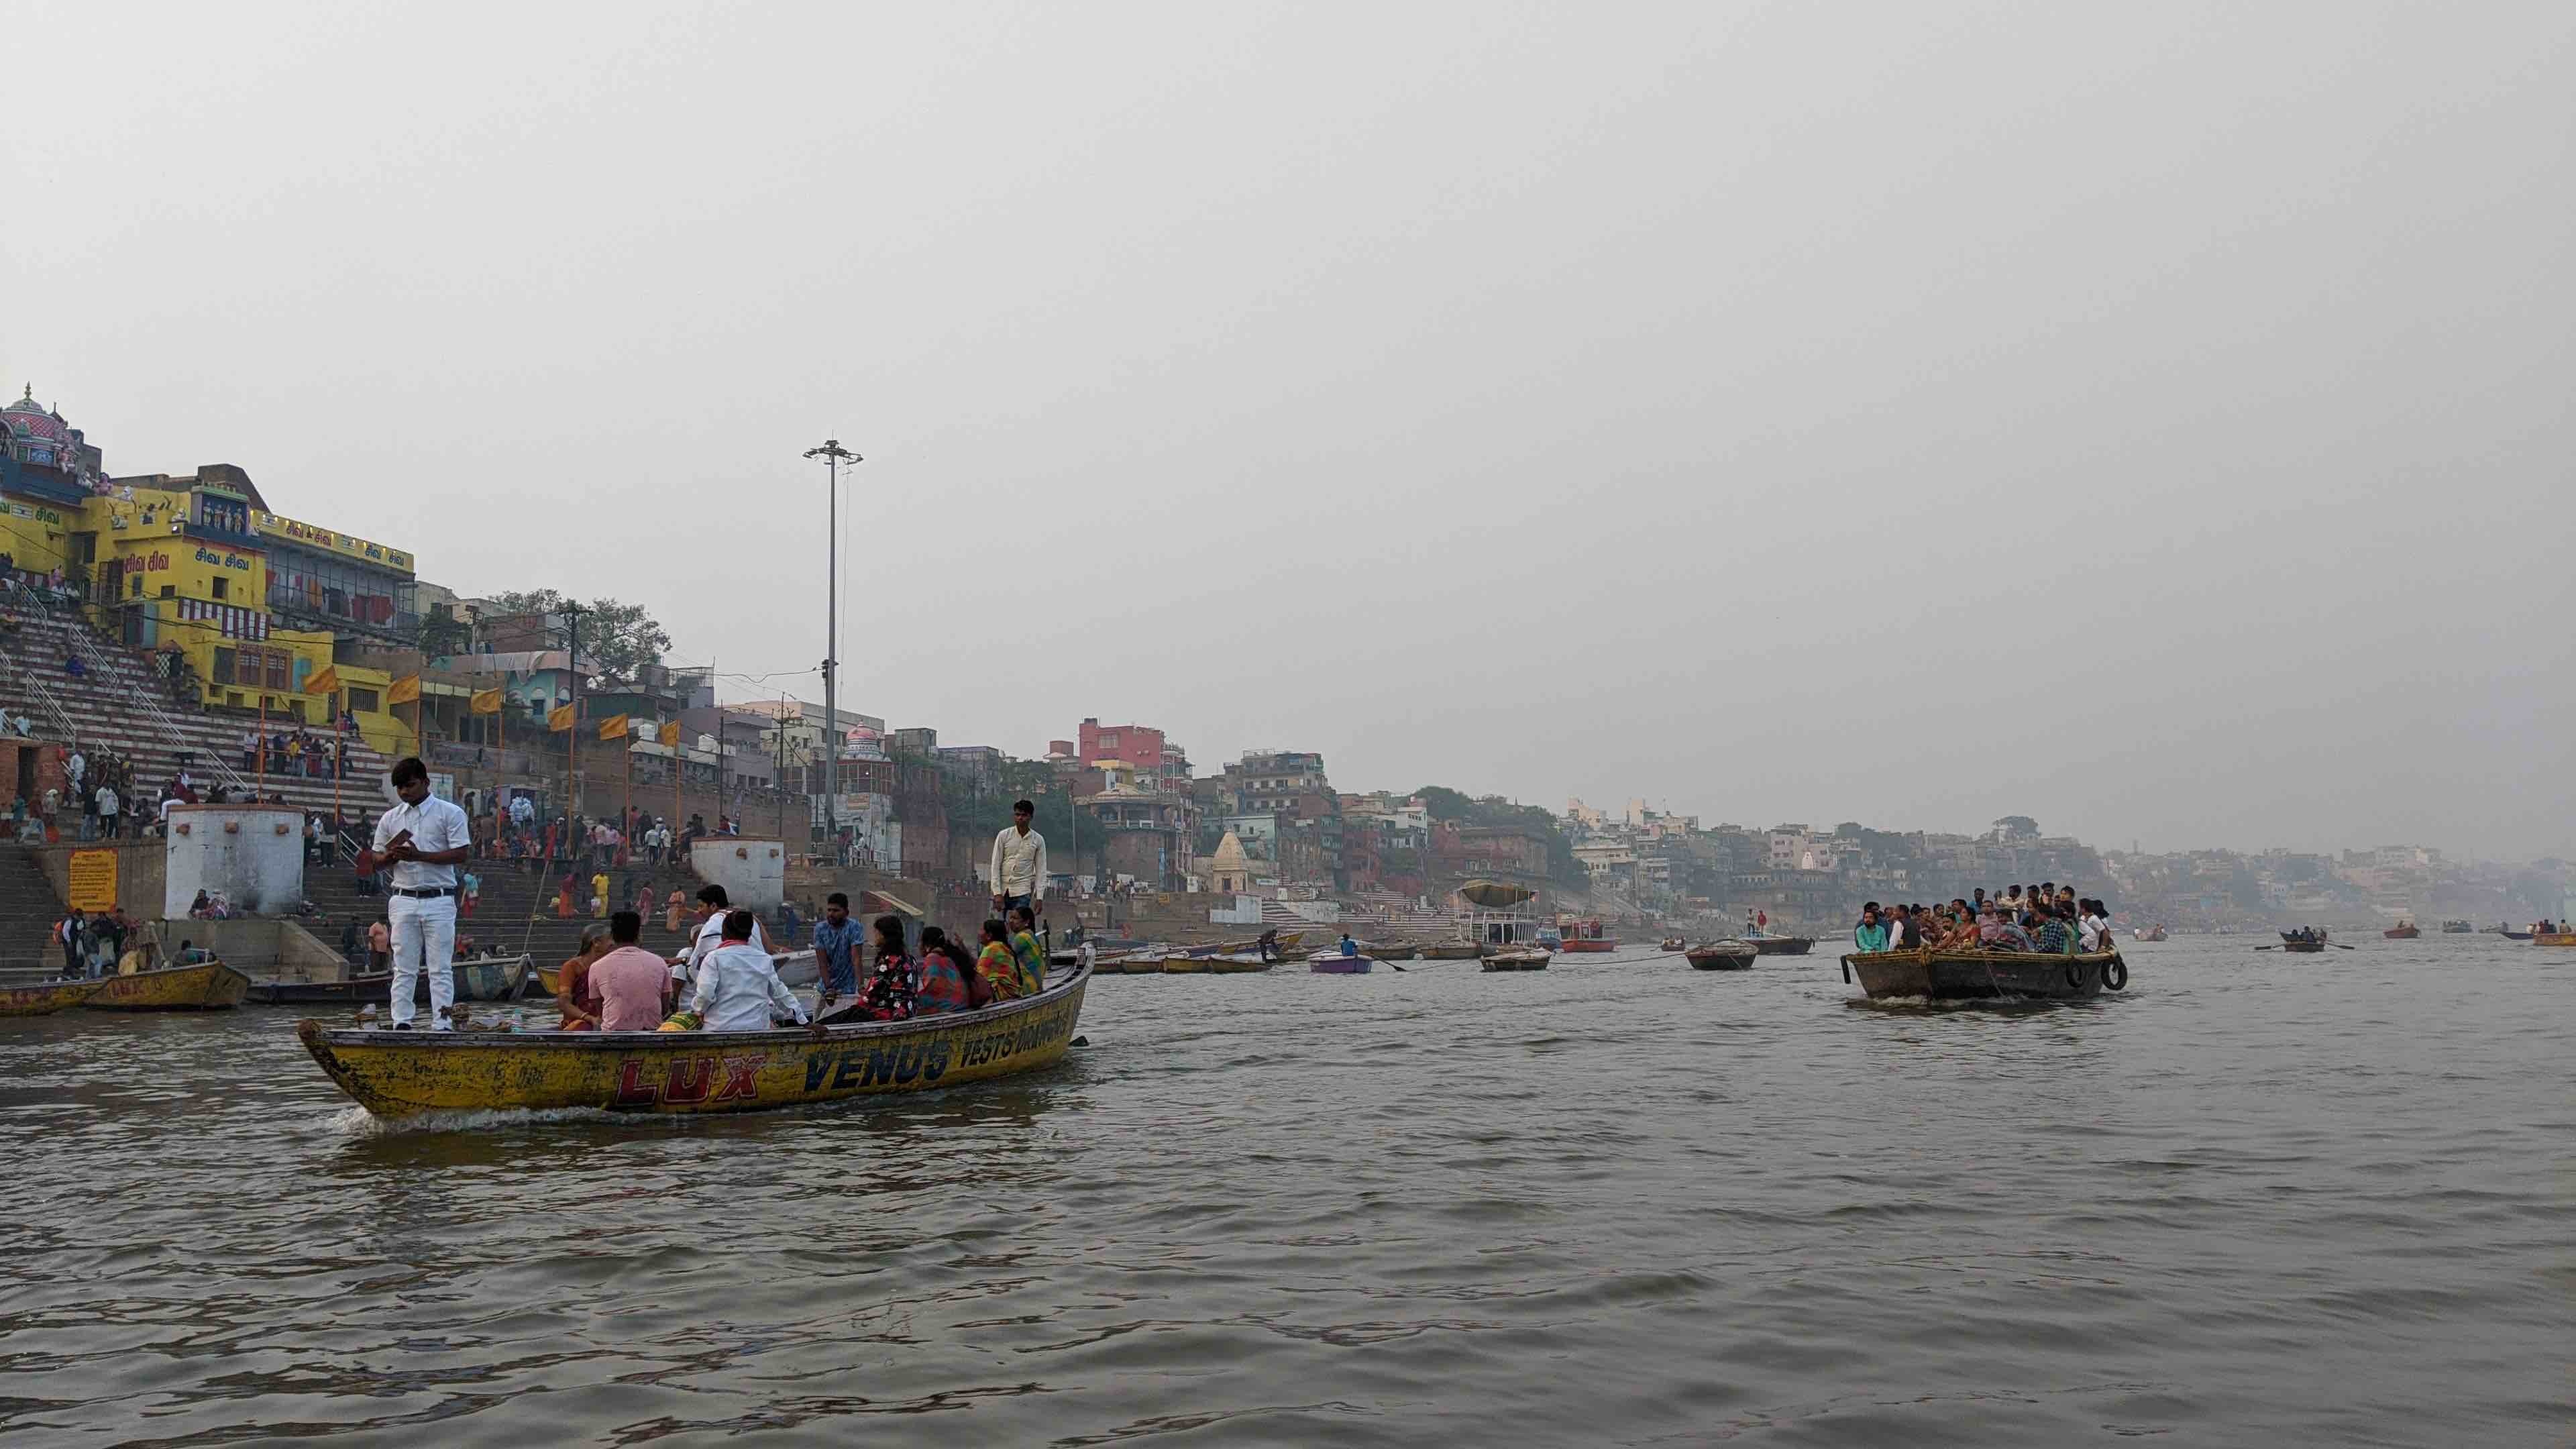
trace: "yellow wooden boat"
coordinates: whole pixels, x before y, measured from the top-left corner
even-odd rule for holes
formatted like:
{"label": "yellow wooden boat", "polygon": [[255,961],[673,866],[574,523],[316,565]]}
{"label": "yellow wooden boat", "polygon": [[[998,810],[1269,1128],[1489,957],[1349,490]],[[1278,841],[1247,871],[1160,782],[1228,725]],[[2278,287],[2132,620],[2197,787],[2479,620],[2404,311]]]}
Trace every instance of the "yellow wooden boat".
{"label": "yellow wooden boat", "polygon": [[0,989],[0,1017],[45,1015],[77,1005],[98,990],[103,983],[99,980],[76,980],[43,983],[38,985]]}
{"label": "yellow wooden boat", "polygon": [[1161,961],[1161,970],[1166,973],[1180,974],[1203,973],[1210,969],[1209,958],[1193,956],[1170,956]]}
{"label": "yellow wooden boat", "polygon": [[1211,958],[1206,961],[1207,972],[1218,974],[1232,974],[1269,971],[1273,963],[1262,958],[1257,954],[1233,954]]}
{"label": "yellow wooden boat", "polygon": [[97,989],[79,1003],[86,1010],[158,1011],[231,1009],[242,1004],[252,984],[251,977],[220,961],[212,961],[104,978],[96,984]]}
{"label": "yellow wooden boat", "polygon": [[312,1019],[298,1023],[298,1038],[333,1081],[371,1113],[392,1119],[440,1111],[537,1110],[576,1107],[655,1113],[737,1112],[958,1085],[1039,1070],[1060,1060],[1072,1040],[1090,973],[1078,967],[1036,996],[970,1012],[891,1022],[740,1032],[405,1032],[326,1028]]}
{"label": "yellow wooden boat", "polygon": [[2533,935],[2533,945],[2540,946],[2576,947],[2576,932],[2540,932]]}

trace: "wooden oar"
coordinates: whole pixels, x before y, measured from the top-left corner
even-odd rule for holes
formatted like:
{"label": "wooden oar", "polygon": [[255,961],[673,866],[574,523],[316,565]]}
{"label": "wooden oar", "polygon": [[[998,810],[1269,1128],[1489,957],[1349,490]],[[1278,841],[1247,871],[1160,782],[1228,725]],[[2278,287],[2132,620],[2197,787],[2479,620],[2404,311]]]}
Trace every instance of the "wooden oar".
{"label": "wooden oar", "polygon": [[2349,951],[2358,949],[2342,943],[2336,943],[2329,941],[2324,943],[2337,949],[2343,949]]}

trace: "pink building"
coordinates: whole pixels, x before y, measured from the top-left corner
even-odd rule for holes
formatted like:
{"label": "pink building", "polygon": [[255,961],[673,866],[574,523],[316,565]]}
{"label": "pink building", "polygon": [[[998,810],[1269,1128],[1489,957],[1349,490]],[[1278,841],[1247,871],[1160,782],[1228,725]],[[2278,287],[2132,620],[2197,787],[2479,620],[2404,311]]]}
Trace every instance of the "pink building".
{"label": "pink building", "polygon": [[1096,718],[1085,718],[1079,726],[1076,757],[1086,766],[1102,760],[1118,760],[1135,766],[1142,771],[1159,774],[1165,765],[1165,736],[1161,730],[1138,725],[1101,726]]}

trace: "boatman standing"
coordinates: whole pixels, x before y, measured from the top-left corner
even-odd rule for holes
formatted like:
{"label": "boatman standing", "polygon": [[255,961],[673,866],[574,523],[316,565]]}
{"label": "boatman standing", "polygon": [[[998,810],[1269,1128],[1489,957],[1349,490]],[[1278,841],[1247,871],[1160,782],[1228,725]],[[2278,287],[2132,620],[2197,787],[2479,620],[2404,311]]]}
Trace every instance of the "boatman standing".
{"label": "boatman standing", "polygon": [[394,1030],[413,1030],[415,975],[427,971],[434,1031],[451,1030],[449,1013],[454,997],[453,959],[457,914],[457,869],[469,856],[470,826],[464,811],[454,803],[431,796],[425,764],[416,757],[405,757],[394,765],[389,778],[402,802],[382,813],[373,837],[373,869],[390,872],[387,906],[393,947],[391,1010]]}
{"label": "boatman standing", "polygon": [[1043,916],[1043,894],[1048,874],[1046,843],[1043,835],[1033,830],[1034,804],[1026,798],[1013,803],[1013,823],[996,834],[991,854],[990,869],[995,911],[1005,915],[1014,906],[1027,906],[1034,916]]}

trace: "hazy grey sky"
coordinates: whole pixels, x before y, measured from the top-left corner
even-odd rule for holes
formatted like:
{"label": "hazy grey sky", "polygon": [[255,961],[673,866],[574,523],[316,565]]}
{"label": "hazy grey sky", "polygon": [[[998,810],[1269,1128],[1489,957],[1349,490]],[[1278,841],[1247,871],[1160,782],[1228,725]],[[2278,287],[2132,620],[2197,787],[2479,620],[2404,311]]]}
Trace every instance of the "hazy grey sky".
{"label": "hazy grey sky", "polygon": [[1208,768],[1250,746],[1318,748],[1345,789],[1447,783],[1550,805],[1640,795],[1711,819],[1968,830],[2010,812],[2108,844],[2322,847],[2411,840],[2491,854],[2576,853],[2571,472],[2576,472],[2576,8],[2565,4],[1976,5],[124,6],[12,3],[0,366],[87,429],[119,473],[243,464],[279,510],[415,549],[426,577],[472,593],[541,583],[648,603],[690,659],[761,676],[820,658],[824,483],[799,452],[833,434],[860,450],[844,653],[854,707],[1029,754],[1088,714],[1165,726]]}

